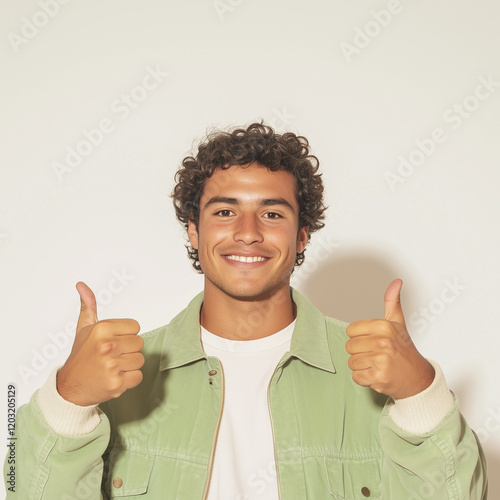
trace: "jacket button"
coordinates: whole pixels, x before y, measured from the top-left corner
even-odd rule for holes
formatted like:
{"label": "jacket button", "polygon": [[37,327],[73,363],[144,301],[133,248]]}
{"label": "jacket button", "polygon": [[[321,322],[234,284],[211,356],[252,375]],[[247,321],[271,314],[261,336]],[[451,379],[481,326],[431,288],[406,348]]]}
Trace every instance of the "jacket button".
{"label": "jacket button", "polygon": [[364,487],[361,489],[361,493],[362,493],[364,497],[370,497],[371,493],[369,489],[370,488]]}
{"label": "jacket button", "polygon": [[115,478],[114,478],[112,483],[115,488],[121,488],[123,484],[123,480],[121,478],[117,477]]}
{"label": "jacket button", "polygon": [[217,371],[216,370],[212,370],[207,373],[211,376],[213,376],[217,374]]}

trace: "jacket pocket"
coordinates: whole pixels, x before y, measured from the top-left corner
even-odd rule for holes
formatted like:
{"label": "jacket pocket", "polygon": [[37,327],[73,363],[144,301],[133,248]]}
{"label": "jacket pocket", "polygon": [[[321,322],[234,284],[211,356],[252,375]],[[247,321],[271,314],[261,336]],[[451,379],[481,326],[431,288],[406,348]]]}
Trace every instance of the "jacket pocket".
{"label": "jacket pocket", "polygon": [[326,459],[325,462],[326,471],[330,493],[333,499],[338,500],[381,500],[381,480],[380,465],[378,459],[373,459],[354,461],[343,461],[332,459]]}
{"label": "jacket pocket", "polygon": [[154,456],[127,450],[120,449],[112,451],[109,458],[109,469],[108,476],[105,483],[105,490],[111,499],[116,498],[138,496],[143,495],[147,492],[154,460]]}

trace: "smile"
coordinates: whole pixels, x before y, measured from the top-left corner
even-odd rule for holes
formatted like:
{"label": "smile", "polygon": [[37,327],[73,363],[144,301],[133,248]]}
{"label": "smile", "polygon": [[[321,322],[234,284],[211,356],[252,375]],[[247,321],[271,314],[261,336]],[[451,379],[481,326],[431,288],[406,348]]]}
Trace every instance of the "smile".
{"label": "smile", "polygon": [[257,256],[253,257],[249,256],[229,255],[224,256],[229,260],[233,260],[248,263],[265,261],[268,258]]}

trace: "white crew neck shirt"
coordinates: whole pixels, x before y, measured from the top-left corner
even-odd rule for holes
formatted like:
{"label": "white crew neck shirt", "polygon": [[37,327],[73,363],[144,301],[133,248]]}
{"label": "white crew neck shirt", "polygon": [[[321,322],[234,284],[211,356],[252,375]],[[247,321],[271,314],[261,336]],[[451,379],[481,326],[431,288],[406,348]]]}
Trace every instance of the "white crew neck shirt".
{"label": "white crew neck shirt", "polygon": [[245,341],[229,340],[213,334],[201,327],[201,336],[203,347],[207,355],[217,357],[222,364],[224,376],[224,404],[215,454],[208,500],[278,500],[278,493],[273,438],[267,395],[269,383],[277,365],[285,353],[289,350],[295,321],[281,331],[261,339]]}

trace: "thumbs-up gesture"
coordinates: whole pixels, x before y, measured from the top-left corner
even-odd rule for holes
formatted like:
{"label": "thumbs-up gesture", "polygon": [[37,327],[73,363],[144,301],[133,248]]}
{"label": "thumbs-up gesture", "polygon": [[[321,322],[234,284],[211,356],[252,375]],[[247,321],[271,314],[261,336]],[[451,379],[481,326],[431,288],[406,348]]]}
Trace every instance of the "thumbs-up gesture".
{"label": "thumbs-up gesture", "polygon": [[57,375],[57,389],[60,395],[68,401],[81,406],[98,404],[119,396],[128,389],[135,387],[142,381],[142,373],[140,369],[144,363],[144,358],[140,351],[145,343],[139,335],[140,325],[134,319],[110,319],[98,321],[96,301],[92,290],[81,281],[75,286],[80,294],[81,306],[74,343],[70,355]]}
{"label": "thumbs-up gesture", "polygon": [[348,325],[347,334],[350,338],[346,343],[346,350],[351,355],[348,361],[354,382],[361,386],[370,387],[376,391],[390,396],[394,399],[401,399],[416,395],[428,387],[434,379],[434,368],[418,351],[413,343],[407,330],[400,300],[400,293],[403,282],[399,279],[395,279],[388,287],[384,295],[385,307],[385,319],[368,319],[356,321]]}

